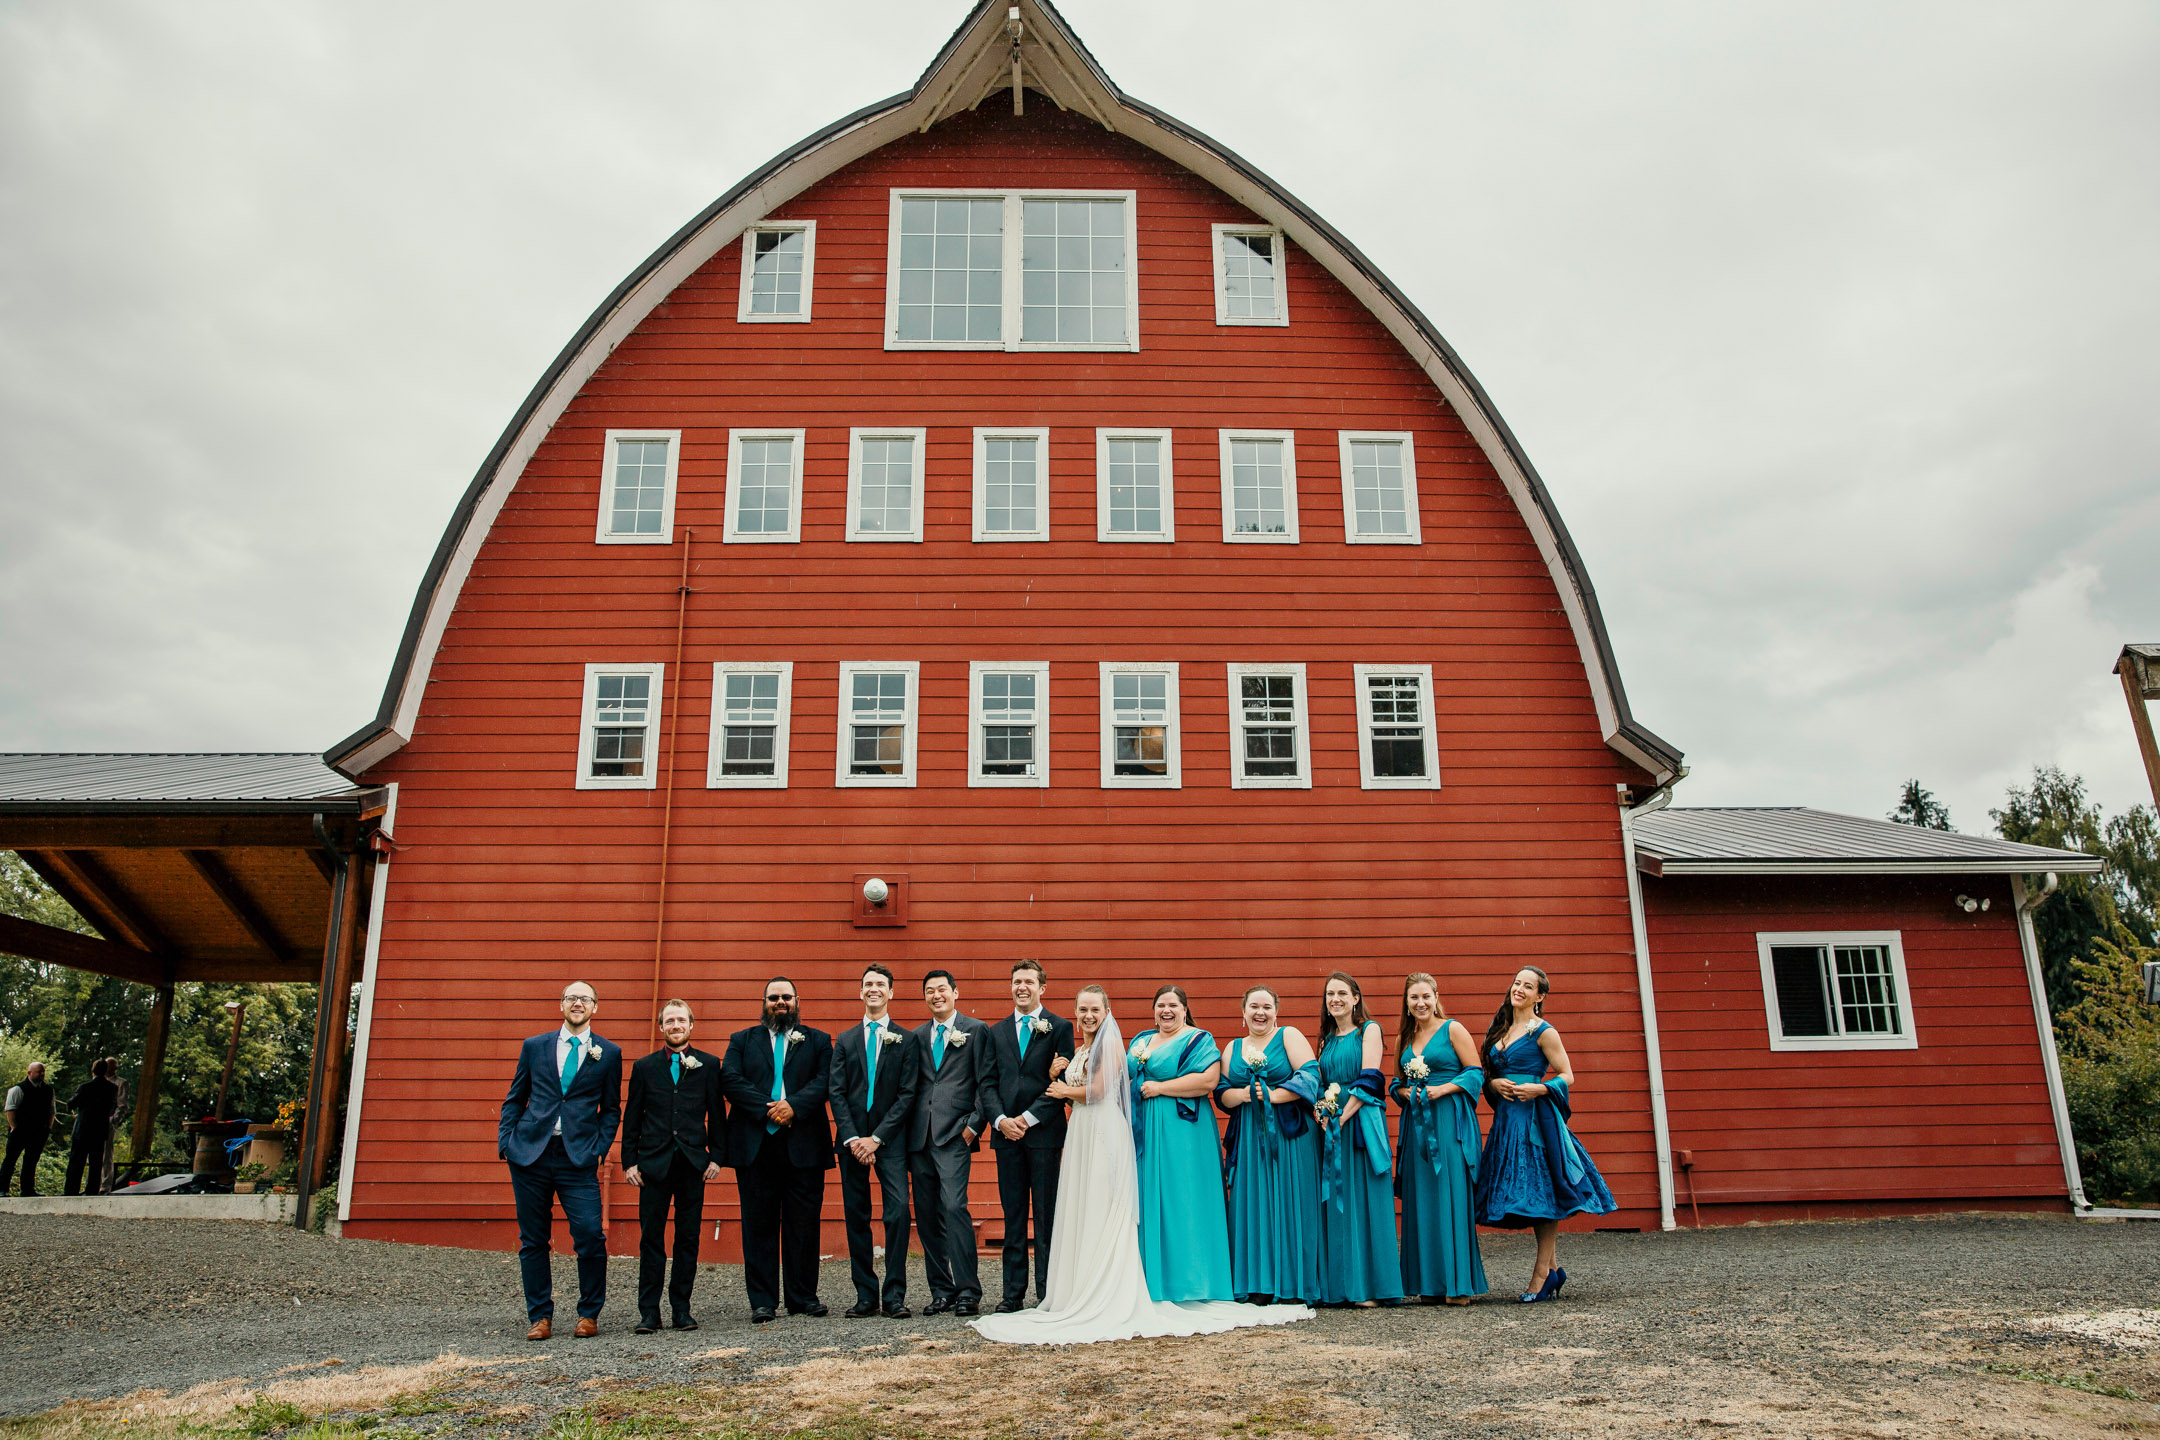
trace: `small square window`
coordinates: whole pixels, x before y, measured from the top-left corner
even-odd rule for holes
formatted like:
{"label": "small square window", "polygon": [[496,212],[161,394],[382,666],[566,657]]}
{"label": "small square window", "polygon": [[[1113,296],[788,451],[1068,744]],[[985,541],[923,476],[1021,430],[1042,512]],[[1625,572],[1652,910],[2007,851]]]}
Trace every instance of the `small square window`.
{"label": "small square window", "polygon": [[1294,435],[1290,431],[1220,431],[1221,486],[1224,540],[1230,542],[1295,544],[1298,540],[1298,506]]}
{"label": "small square window", "polygon": [[1101,784],[1105,788],[1181,789],[1181,728],[1179,712],[1178,666],[1174,663],[1103,662],[1100,666],[1101,722]]}
{"label": "small square window", "polygon": [[890,218],[886,348],[1137,350],[1135,194],[1129,191],[1038,192],[893,191]]}
{"label": "small square window", "polygon": [[972,787],[1047,787],[1049,772],[1049,667],[1046,662],[971,662],[970,689],[969,783]]}
{"label": "small square window", "polygon": [[1272,226],[1212,225],[1217,325],[1288,325],[1283,232]]}
{"label": "small square window", "polygon": [[1352,666],[1359,716],[1361,785],[1364,789],[1438,789],[1440,782],[1432,709],[1432,678],[1430,665],[1393,666],[1362,664]]}
{"label": "small square window", "polygon": [[836,752],[836,784],[843,787],[915,787],[919,662],[907,661],[842,662],[839,668],[838,729]]}
{"label": "small square window", "polygon": [[597,543],[669,544],[672,539],[672,523],[681,439],[679,431],[608,430],[605,435],[596,539]]}
{"label": "small square window", "polygon": [[576,789],[655,788],[659,761],[658,742],[664,668],[660,663],[625,663],[612,665],[592,664],[586,666],[582,696]]}
{"label": "small square window", "polygon": [[1175,539],[1174,491],[1171,460],[1172,432],[1168,430],[1102,429],[1097,430],[1097,490],[1098,540],[1116,542],[1169,542]]}
{"label": "small square window", "polygon": [[730,430],[724,541],[735,543],[790,543],[799,540],[801,475],[804,430]]}
{"label": "small square window", "polygon": [[1039,541],[1048,539],[1047,455],[1049,438],[1048,428],[1020,429],[979,428],[975,431],[974,462],[973,538],[978,541]]}
{"label": "small square window", "polygon": [[1233,788],[1311,788],[1305,669],[1303,664],[1232,663],[1227,667],[1231,746],[1231,776]]}
{"label": "small square window", "polygon": [[738,321],[743,322],[806,322],[811,320],[816,222],[810,221],[769,223],[750,228],[743,236],[743,261]]}
{"label": "small square window", "polygon": [[847,538],[852,541],[922,541],[924,459],[926,440],[924,428],[896,428],[857,428],[850,431],[850,447]]}
{"label": "small square window", "polygon": [[1776,1051],[1892,1049],[1918,1048],[1909,1011],[1909,995],[1900,932],[1759,933],[1757,937],[1771,1050]]}
{"label": "small square window", "polygon": [[1341,432],[1339,436],[1346,542],[1354,544],[1419,544],[1421,537],[1413,449],[1415,437],[1403,432]]}
{"label": "small square window", "polygon": [[708,768],[708,788],[787,788],[788,756],[792,678],[792,662],[716,662],[713,672],[713,716]]}

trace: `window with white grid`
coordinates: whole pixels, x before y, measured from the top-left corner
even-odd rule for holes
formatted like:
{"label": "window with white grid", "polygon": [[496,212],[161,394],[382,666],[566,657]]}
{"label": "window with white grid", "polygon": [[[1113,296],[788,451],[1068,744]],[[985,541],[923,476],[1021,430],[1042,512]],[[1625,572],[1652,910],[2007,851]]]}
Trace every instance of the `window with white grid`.
{"label": "window with white grid", "polygon": [[1049,668],[1046,662],[971,662],[970,693],[969,784],[978,787],[1044,787],[1049,783]]}
{"label": "window with white grid", "polygon": [[1361,664],[1352,666],[1359,715],[1361,786],[1366,789],[1437,788],[1439,783],[1436,741],[1431,710],[1432,678],[1430,665],[1381,665]]}
{"label": "window with white grid", "polygon": [[1771,1050],[1916,1049],[1900,931],[1877,932],[1763,933],[1757,935]]}
{"label": "window with white grid", "polygon": [[800,469],[804,432],[797,431],[730,430],[725,540],[729,542],[793,542],[799,538]]}
{"label": "window with white grid", "polygon": [[748,229],[743,240],[744,257],[738,320],[744,322],[807,322],[811,318],[814,265],[815,221],[769,223]]}
{"label": "window with white grid", "polygon": [[670,544],[681,432],[609,430],[605,435],[596,540],[601,543]]}
{"label": "window with white grid", "polygon": [[844,787],[915,786],[919,662],[842,662],[839,668],[838,716],[839,730],[836,752],[836,784]]}
{"label": "window with white grid", "polygon": [[787,788],[788,756],[792,678],[792,662],[716,662],[713,673],[713,722],[707,781],[709,788]]}
{"label": "window with white grid", "polygon": [[891,199],[886,348],[1137,350],[1134,192],[1044,192],[894,191]]}
{"label": "window with white grid", "polygon": [[1022,342],[1123,346],[1126,339],[1128,272],[1125,228],[1126,202],[1122,199],[1030,199],[1022,200]]}
{"label": "window with white grid", "polygon": [[1273,227],[1214,225],[1212,229],[1217,323],[1221,325],[1288,325],[1282,233]]}
{"label": "window with white grid", "polygon": [[1305,669],[1304,664],[1233,663],[1227,666],[1231,745],[1231,773],[1233,788],[1311,788]]}
{"label": "window with white grid", "polygon": [[850,431],[850,447],[847,539],[858,541],[918,541],[922,540],[924,429],[920,428],[857,428]]}
{"label": "window with white grid", "polygon": [[1100,666],[1101,706],[1101,784],[1106,788],[1181,788],[1178,668],[1174,663],[1103,662]]}
{"label": "window with white grid", "polygon": [[1048,429],[1008,429],[978,428],[974,434],[974,539],[981,541],[1030,541],[1048,539],[1047,474]]}
{"label": "window with white grid", "polygon": [[582,694],[576,789],[655,788],[657,772],[659,724],[664,666],[658,663],[588,664]]}
{"label": "window with white grid", "polygon": [[1413,437],[1407,433],[1342,432],[1338,438],[1342,471],[1346,541],[1355,544],[1418,544],[1421,539],[1413,455]]}
{"label": "window with white grid", "polygon": [[1234,542],[1263,543],[1297,543],[1298,517],[1294,435],[1290,432],[1220,431],[1220,458],[1224,540]]}
{"label": "window with white grid", "polygon": [[1102,428],[1097,430],[1097,499],[1098,539],[1104,541],[1168,542],[1175,539],[1175,524],[1170,431]]}

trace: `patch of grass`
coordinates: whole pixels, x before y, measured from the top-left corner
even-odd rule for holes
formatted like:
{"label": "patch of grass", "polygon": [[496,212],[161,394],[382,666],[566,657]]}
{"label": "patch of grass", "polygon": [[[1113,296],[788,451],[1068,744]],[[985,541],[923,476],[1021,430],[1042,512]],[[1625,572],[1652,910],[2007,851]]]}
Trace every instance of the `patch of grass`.
{"label": "patch of grass", "polygon": [[235,1409],[232,1418],[237,1423],[231,1428],[249,1436],[265,1436],[307,1425],[309,1417],[300,1407],[288,1401],[275,1400],[265,1396],[258,1396],[246,1404]]}
{"label": "patch of grass", "polygon": [[1267,1437],[1282,1433],[1315,1436],[1331,1436],[1337,1433],[1335,1427],[1317,1417],[1314,1404],[1308,1396],[1289,1396],[1248,1412],[1244,1419],[1230,1422],[1226,1432],[1239,1437]]}
{"label": "patch of grass", "polygon": [[2144,1397],[2124,1386],[2105,1383],[2095,1374],[2089,1372],[2081,1377],[2026,1369],[2009,1363],[1990,1363],[1984,1367],[1989,1372],[2010,1378],[2057,1386],[2085,1393],[2140,1402]]}

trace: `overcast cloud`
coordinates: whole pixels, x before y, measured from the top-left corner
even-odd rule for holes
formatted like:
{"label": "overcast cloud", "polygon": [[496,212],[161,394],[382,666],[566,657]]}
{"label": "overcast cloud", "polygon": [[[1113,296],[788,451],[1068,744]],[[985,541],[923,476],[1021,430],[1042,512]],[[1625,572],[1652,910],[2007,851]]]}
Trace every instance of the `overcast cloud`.
{"label": "overcast cloud", "polygon": [[[1478,375],[1548,481],[1595,578],[1637,715],[1690,755],[1681,804],[1799,803],[1877,815],[1918,775],[1968,830],[2037,762],[2082,771],[2112,814],[2146,796],[2112,660],[2124,640],[2160,640],[2160,12],[2149,5],[1255,3],[1071,0],[1063,11],[1118,83],[1245,154],[1357,241],[1430,315]],[[545,364],[614,285],[680,224],[762,161],[835,117],[907,87],[967,9],[962,3],[348,4],[0,2],[0,749],[319,749],[371,718],[418,578],[459,493]]]}

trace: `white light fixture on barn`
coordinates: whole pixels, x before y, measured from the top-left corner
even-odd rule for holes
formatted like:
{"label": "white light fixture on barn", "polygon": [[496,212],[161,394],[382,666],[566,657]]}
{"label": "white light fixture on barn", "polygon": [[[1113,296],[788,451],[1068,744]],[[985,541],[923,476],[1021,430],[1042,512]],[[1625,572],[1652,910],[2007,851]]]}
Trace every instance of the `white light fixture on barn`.
{"label": "white light fixture on barn", "polygon": [[883,907],[888,901],[890,894],[889,886],[882,878],[872,877],[864,883],[862,892],[866,902],[873,907]]}
{"label": "white light fixture on barn", "polygon": [[1990,907],[1990,900],[1985,898],[1976,899],[1967,895],[1961,894],[1955,898],[1954,905],[1968,914],[1987,911]]}

